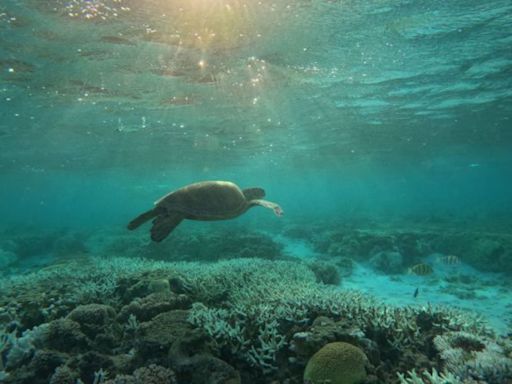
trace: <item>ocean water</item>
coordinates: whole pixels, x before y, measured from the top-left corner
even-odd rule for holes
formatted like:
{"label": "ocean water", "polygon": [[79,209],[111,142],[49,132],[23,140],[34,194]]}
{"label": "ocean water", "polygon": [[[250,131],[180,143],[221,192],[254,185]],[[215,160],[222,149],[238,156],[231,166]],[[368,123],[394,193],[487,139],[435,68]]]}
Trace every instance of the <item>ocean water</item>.
{"label": "ocean water", "polygon": [[[478,1],[366,0],[362,1],[120,0],[2,0],[0,10],[0,383],[135,383],[250,384],[463,383],[512,384],[512,218],[512,4],[507,0]],[[269,210],[256,206],[230,221],[184,221],[161,243],[150,240],[150,223],[130,232],[126,225],[168,192],[203,180],[227,180],[243,188],[263,187],[266,199],[281,206],[285,214],[278,218]],[[340,361],[334,371],[311,357],[331,342],[347,342],[365,354],[363,374],[348,378],[347,367],[357,366],[357,361]],[[201,203],[213,205],[214,196],[203,194]]]}

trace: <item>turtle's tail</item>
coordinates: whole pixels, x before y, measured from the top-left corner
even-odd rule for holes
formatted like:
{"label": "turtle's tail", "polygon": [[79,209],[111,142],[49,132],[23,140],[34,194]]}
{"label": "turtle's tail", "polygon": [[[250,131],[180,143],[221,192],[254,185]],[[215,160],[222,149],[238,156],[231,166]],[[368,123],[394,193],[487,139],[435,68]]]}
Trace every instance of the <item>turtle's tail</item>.
{"label": "turtle's tail", "polygon": [[129,223],[127,227],[129,230],[133,230],[137,228],[146,222],[152,219],[157,216],[160,212],[155,208],[152,209],[141,214],[135,218],[131,221]]}

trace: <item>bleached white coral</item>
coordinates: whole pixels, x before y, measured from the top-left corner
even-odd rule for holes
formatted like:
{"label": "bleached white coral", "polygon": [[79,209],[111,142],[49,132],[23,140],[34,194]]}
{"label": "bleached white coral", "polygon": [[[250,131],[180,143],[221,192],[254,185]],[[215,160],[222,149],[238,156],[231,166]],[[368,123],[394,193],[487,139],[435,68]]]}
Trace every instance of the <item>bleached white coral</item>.
{"label": "bleached white coral", "polygon": [[469,380],[482,381],[497,384],[507,384],[511,382],[512,378],[512,359],[507,357],[503,349],[494,339],[482,335],[478,336],[463,332],[449,332],[434,338],[434,344],[444,362],[445,369],[464,380]]}
{"label": "bleached white coral", "polygon": [[[196,303],[191,311],[190,321],[205,330],[214,340],[232,353],[242,357],[248,363],[259,366],[263,371],[274,369],[280,364],[280,352],[286,348],[289,341],[283,331],[291,324],[304,325],[320,315],[346,319],[361,329],[372,329],[384,336],[389,343],[399,349],[404,346],[414,346],[420,339],[422,321],[440,333],[454,330],[463,331],[485,336],[486,332],[480,323],[467,315],[460,315],[455,311],[431,306],[398,308],[376,303],[374,299],[360,292],[341,290],[337,287],[318,284],[312,271],[305,264],[287,261],[273,261],[258,259],[233,259],[210,264],[191,262],[171,262],[155,261],[136,258],[111,258],[91,257],[87,263],[70,263],[24,275],[7,276],[1,289],[5,295],[18,296],[25,292],[44,292],[49,282],[53,285],[62,283],[65,288],[63,295],[53,299],[60,303],[84,304],[99,299],[103,302],[114,301],[119,293],[117,287],[121,279],[140,274],[140,271],[165,273],[174,276],[178,275],[185,280]],[[51,311],[51,307],[42,309]],[[222,307],[217,306],[222,300]]]}
{"label": "bleached white coral", "polygon": [[424,371],[421,376],[417,374],[415,370],[408,371],[406,375],[398,373],[398,377],[400,381],[400,384],[464,384],[459,378],[450,373],[445,372],[443,373],[438,373],[436,369],[433,369],[432,372]]}

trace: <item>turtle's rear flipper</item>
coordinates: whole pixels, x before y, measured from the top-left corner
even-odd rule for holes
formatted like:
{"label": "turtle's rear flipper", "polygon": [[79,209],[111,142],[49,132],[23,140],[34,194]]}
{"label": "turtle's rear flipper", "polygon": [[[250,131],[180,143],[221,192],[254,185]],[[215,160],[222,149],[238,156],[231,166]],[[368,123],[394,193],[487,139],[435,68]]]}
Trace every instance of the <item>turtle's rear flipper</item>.
{"label": "turtle's rear flipper", "polygon": [[141,214],[131,221],[130,222],[127,227],[130,230],[134,230],[147,221],[154,218],[159,213],[156,208],[155,208]]}
{"label": "turtle's rear flipper", "polygon": [[151,229],[151,239],[156,242],[160,242],[170,234],[181,222],[184,219],[182,215],[177,213],[172,213],[168,214],[159,216],[153,221],[153,225]]}

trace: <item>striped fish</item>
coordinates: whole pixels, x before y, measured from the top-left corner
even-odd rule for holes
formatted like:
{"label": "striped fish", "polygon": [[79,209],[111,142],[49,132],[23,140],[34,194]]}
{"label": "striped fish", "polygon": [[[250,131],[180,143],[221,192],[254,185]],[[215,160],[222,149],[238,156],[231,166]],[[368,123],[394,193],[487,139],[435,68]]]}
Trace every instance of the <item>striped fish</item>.
{"label": "striped fish", "polygon": [[428,275],[433,273],[433,270],[431,266],[427,264],[421,263],[413,266],[409,268],[408,272],[410,273],[408,274],[413,274],[417,275],[422,276]]}
{"label": "striped fish", "polygon": [[439,262],[448,265],[459,265],[461,262],[460,258],[458,256],[454,255],[442,255],[444,256],[439,256],[437,260]]}

